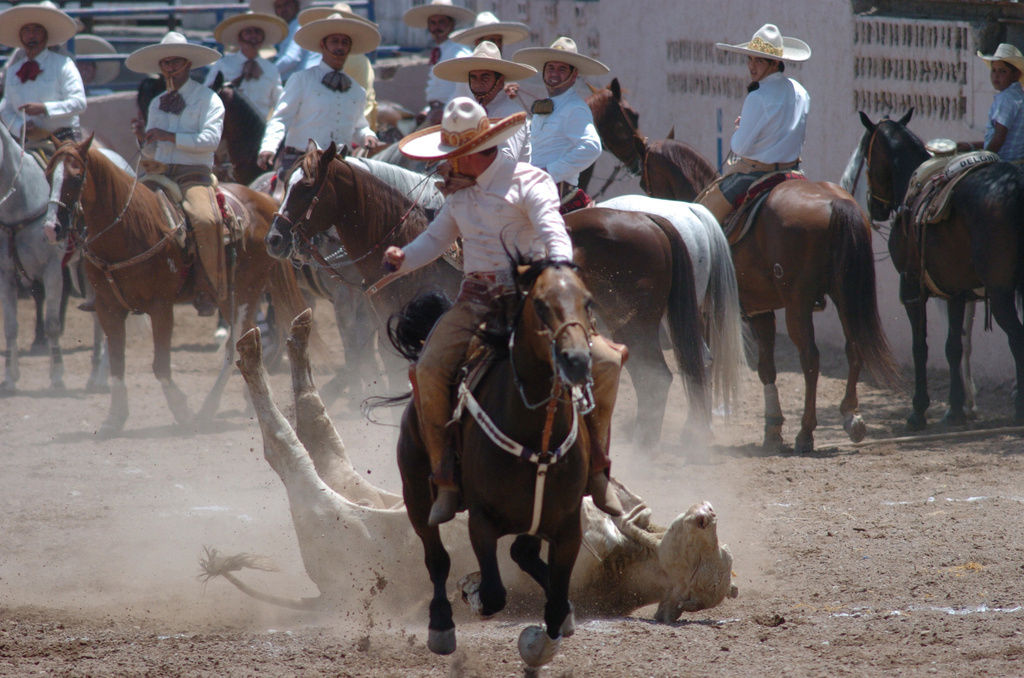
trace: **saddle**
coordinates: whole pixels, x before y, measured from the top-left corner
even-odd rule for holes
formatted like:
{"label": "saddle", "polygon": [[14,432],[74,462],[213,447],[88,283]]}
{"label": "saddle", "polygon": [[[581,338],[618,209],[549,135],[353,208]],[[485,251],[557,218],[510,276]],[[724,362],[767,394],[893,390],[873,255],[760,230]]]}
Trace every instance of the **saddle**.
{"label": "saddle", "polygon": [[772,189],[784,181],[793,180],[806,180],[805,174],[798,170],[784,170],[764,175],[751,184],[738,200],[733,211],[726,217],[725,222],[722,226],[730,246],[735,245],[749,233]]}
{"label": "saddle", "polygon": [[[178,183],[161,174],[147,174],[140,177],[139,182],[153,190],[159,202],[166,226],[171,231],[176,242],[183,249],[188,249],[191,242],[187,215],[182,206],[183,192]],[[245,230],[250,227],[248,209],[231,193],[221,190],[215,180],[213,186],[221,218],[220,222],[222,239],[225,246],[234,245],[242,241]]]}

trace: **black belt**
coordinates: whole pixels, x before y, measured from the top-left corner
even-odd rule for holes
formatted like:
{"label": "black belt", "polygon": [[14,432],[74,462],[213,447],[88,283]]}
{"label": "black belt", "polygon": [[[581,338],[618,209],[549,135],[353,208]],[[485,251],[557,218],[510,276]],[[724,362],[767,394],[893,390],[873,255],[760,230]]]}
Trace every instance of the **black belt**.
{"label": "black belt", "polygon": [[71,127],[64,127],[56,130],[51,133],[55,138],[61,141],[79,141],[80,137],[79,130]]}

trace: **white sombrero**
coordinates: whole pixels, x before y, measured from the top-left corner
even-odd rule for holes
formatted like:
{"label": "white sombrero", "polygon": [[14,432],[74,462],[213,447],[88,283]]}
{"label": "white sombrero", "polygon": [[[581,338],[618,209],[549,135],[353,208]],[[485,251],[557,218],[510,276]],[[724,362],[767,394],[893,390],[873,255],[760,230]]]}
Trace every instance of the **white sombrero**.
{"label": "white sombrero", "polygon": [[544,48],[540,47],[524,48],[517,51],[513,57],[515,61],[529,65],[541,72],[547,62],[557,62],[566,63],[574,67],[580,75],[587,76],[602,75],[608,73],[610,69],[604,64],[597,60],[578,53],[577,46],[574,40],[563,36],[555,40],[550,47]]}
{"label": "white sombrero", "polygon": [[350,37],[352,44],[350,54],[363,54],[375,50],[380,43],[381,37],[375,25],[363,20],[343,18],[340,14],[335,13],[326,18],[313,21],[299,28],[294,37],[295,42],[305,49],[315,52],[321,51],[320,43],[326,37],[333,34],[342,34]]}
{"label": "white sombrero", "polygon": [[[253,12],[276,15],[274,7],[274,0],[250,0],[250,8]],[[299,6],[300,10],[310,6],[313,0],[299,0]]]}
{"label": "white sombrero", "polygon": [[411,8],[403,14],[403,20],[406,25],[415,28],[427,28],[429,16],[437,15],[450,16],[454,21],[456,27],[467,25],[474,20],[476,15],[472,10],[452,4],[451,0],[432,0],[427,4]]}
{"label": "white sombrero", "polygon": [[724,43],[715,43],[717,48],[725,51],[763,58],[792,62],[803,62],[811,57],[811,49],[805,42],[796,38],[782,36],[777,26],[773,24],[765,24],[757,31],[749,42],[735,45]]}
{"label": "white sombrero", "polygon": [[1019,80],[1024,81],[1024,56],[1018,48],[1008,43],[1000,43],[992,56],[987,56],[978,51],[976,55],[987,62],[990,68],[994,62],[1003,61],[1015,67],[1021,74]]}
{"label": "white sombrero", "polygon": [[128,56],[125,62],[126,68],[139,73],[149,74],[160,72],[159,61],[165,58],[172,57],[179,57],[184,58],[191,62],[193,68],[198,68],[214,63],[222,57],[221,53],[214,49],[188,42],[184,35],[174,30],[166,34],[159,43],[143,47],[135,51]]}
{"label": "white sombrero", "polygon": [[28,24],[39,24],[47,30],[47,46],[61,45],[73,37],[77,31],[77,25],[74,19],[50,2],[44,2],[37,4],[23,4],[12,7],[0,12],[0,44],[15,48],[22,47],[20,36],[21,28]]}
{"label": "white sombrero", "polygon": [[274,45],[280,43],[288,35],[288,24],[276,15],[256,12],[248,12],[227,18],[214,28],[214,38],[220,43],[226,45],[238,45],[238,35],[245,28],[252,27],[261,29],[265,34],[264,45]]}
{"label": "white sombrero", "polygon": [[301,11],[297,17],[300,26],[303,26],[314,21],[327,18],[334,14],[339,14],[343,18],[359,20],[375,25],[366,18],[354,12],[348,2],[338,2],[329,7],[320,6],[314,7],[310,7]]}
{"label": "white sombrero", "polygon": [[[110,42],[98,36],[91,34],[80,34],[74,37],[74,46],[75,56],[90,55],[115,55],[117,51]],[[120,73],[120,64],[118,59],[90,61],[95,65],[95,76],[89,86],[96,86],[106,84],[116,79]]]}
{"label": "white sombrero", "polygon": [[537,70],[530,66],[502,59],[500,51],[496,45],[489,41],[482,41],[474,50],[471,55],[450,59],[440,62],[433,67],[433,72],[439,79],[456,82],[466,82],[470,71],[487,70],[497,72],[505,76],[506,80],[511,81],[523,80],[536,74]]}
{"label": "white sombrero", "polygon": [[501,22],[492,12],[484,11],[477,15],[473,27],[464,29],[451,34],[450,38],[457,43],[474,46],[477,40],[495,35],[501,35],[504,44],[511,44],[522,41],[528,38],[531,32],[527,25],[519,22]]}
{"label": "white sombrero", "polygon": [[431,161],[458,157],[486,150],[498,145],[510,137],[526,123],[526,112],[519,112],[502,119],[490,119],[481,105],[467,97],[456,97],[445,106],[441,124],[412,133],[399,141],[399,149],[405,155],[414,159]]}

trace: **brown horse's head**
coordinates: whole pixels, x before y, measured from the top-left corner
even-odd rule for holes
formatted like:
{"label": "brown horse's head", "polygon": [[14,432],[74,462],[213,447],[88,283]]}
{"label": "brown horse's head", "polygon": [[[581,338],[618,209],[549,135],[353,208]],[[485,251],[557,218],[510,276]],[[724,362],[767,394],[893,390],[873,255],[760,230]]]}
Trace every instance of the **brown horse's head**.
{"label": "brown horse's head", "polygon": [[71,228],[74,216],[80,209],[80,202],[87,174],[89,153],[93,138],[91,134],[84,142],[67,141],[59,146],[50,160],[46,169],[46,175],[51,187],[51,193],[44,228],[58,240],[63,240],[68,234]]}
{"label": "brown horse's head", "polygon": [[516,284],[522,290],[526,290],[516,334],[516,341],[525,342],[536,359],[549,365],[553,374],[568,386],[583,386],[591,380],[590,338],[593,332],[592,298],[571,263],[543,260],[518,264],[516,271]]}
{"label": "brown horse's head", "polygon": [[599,89],[591,87],[592,93],[587,102],[591,109],[596,127],[604,147],[615,155],[631,173],[639,175],[641,171],[641,167],[646,146],[646,138],[639,132],[638,125],[639,114],[623,97],[619,83],[616,77],[607,88]]}
{"label": "brown horse's head", "polygon": [[861,111],[860,117],[866,131],[861,141],[861,150],[864,160],[868,184],[867,188],[870,217],[876,221],[884,221],[896,212],[906,193],[912,172],[929,156],[921,141],[905,127],[914,113],[912,108],[897,122],[884,117],[875,124]]}
{"label": "brown horse's head", "polygon": [[[268,253],[274,258],[287,260],[294,255],[296,246],[295,238],[310,239],[317,233],[329,227],[331,219],[316,219],[317,215],[329,214],[333,205],[321,205],[331,163],[337,155],[337,146],[332,142],[326,150],[320,151],[311,139],[306,152],[298,161],[293,171],[289,174],[285,197],[280,208],[276,213],[265,240]],[[322,229],[314,227],[319,223],[326,223]]]}

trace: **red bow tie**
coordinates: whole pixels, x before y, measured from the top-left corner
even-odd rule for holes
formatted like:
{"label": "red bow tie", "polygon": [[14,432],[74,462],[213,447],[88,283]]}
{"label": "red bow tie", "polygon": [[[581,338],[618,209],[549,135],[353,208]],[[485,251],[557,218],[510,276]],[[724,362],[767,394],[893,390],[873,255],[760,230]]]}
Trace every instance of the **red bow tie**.
{"label": "red bow tie", "polygon": [[440,47],[435,46],[431,51],[429,59],[429,65],[433,66],[437,64],[440,60],[441,52]]}
{"label": "red bow tie", "polygon": [[24,83],[30,80],[34,81],[42,71],[37,61],[29,59],[23,64],[16,73],[21,82]]}

